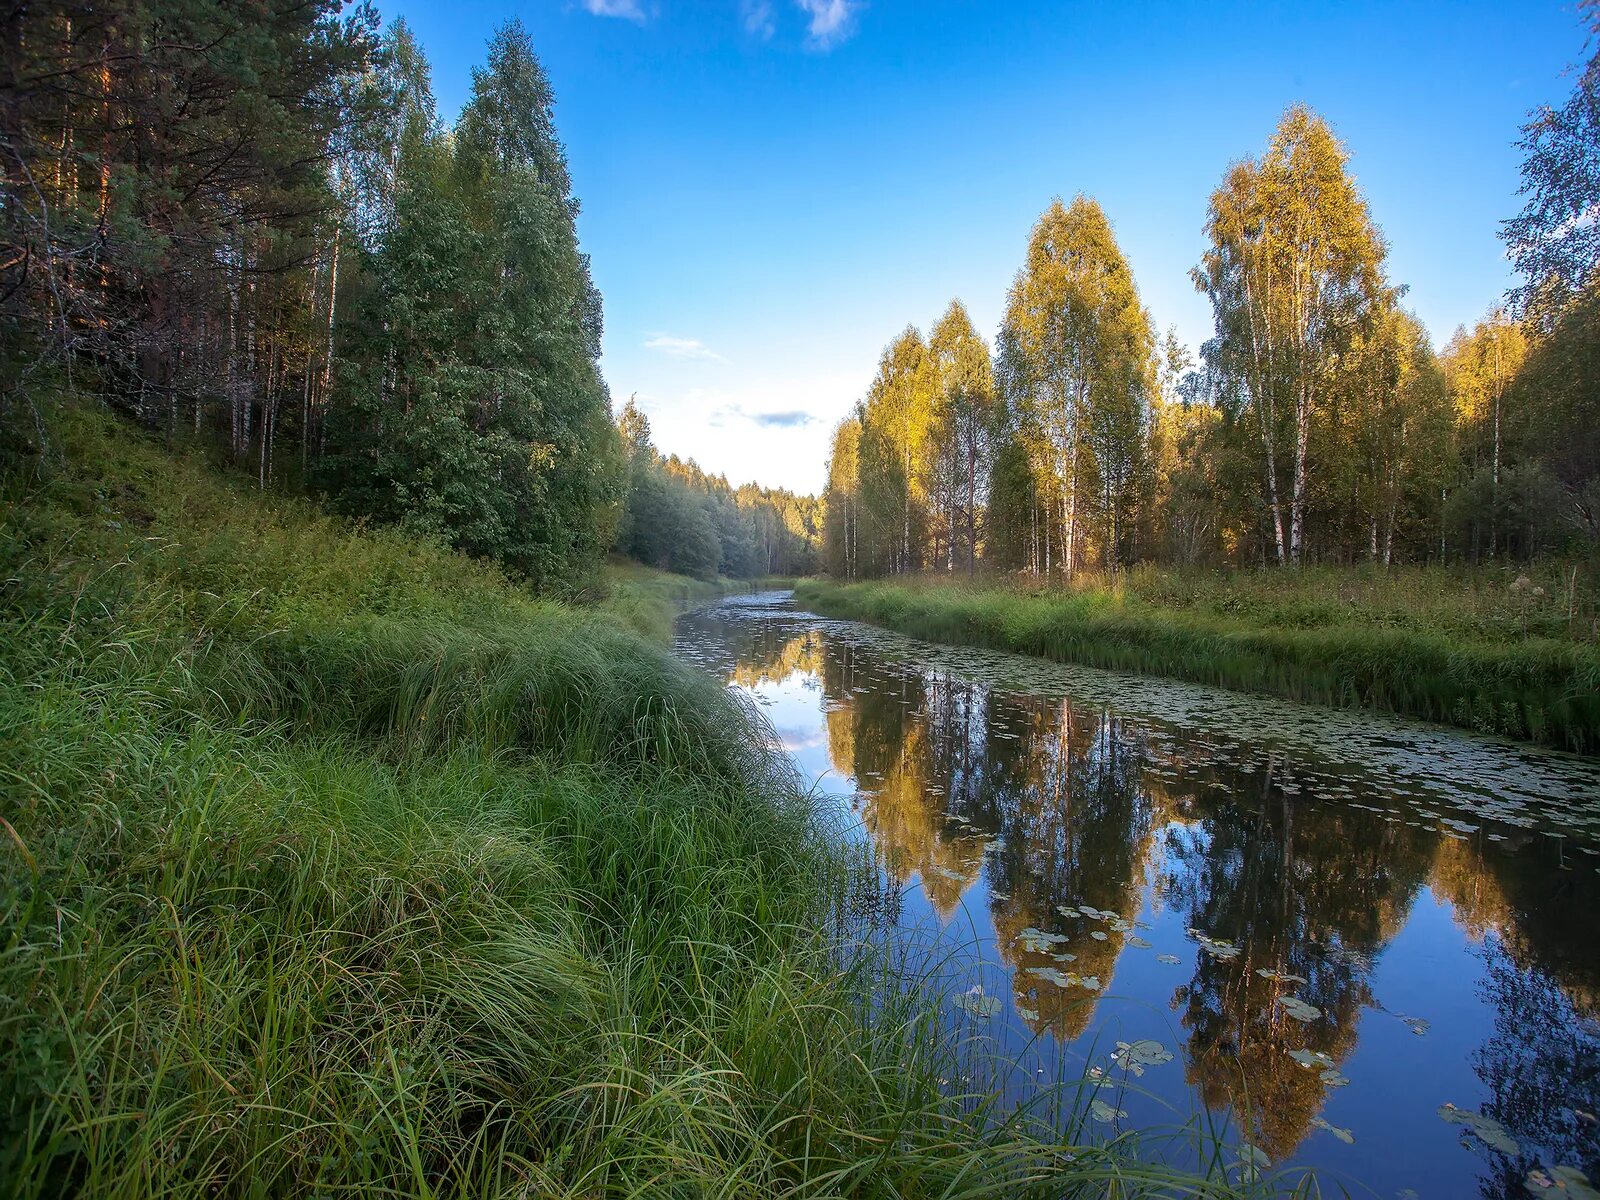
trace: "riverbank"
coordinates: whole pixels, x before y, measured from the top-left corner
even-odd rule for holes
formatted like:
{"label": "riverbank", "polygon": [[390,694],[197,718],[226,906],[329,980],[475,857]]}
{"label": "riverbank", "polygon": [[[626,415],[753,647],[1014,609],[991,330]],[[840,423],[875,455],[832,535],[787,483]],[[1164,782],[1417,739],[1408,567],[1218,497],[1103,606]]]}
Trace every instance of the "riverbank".
{"label": "riverbank", "polygon": [[1072,590],[1035,590],[1009,582],[923,579],[850,583],[809,579],[797,585],[796,600],[824,615],[867,621],[930,641],[1005,650],[1081,665],[1164,676],[1322,705],[1371,708],[1588,753],[1600,752],[1600,651],[1592,639],[1592,601],[1560,591],[1560,580],[1483,573],[1469,580],[1445,571],[1328,570],[1223,575],[1140,570],[1115,581],[1086,579]]}
{"label": "riverbank", "polygon": [[771,577],[753,580],[743,580],[723,577],[707,581],[652,568],[621,557],[612,557],[601,568],[596,603],[619,618],[625,625],[659,645],[670,643],[674,619],[687,609],[726,595],[791,587],[795,581],[789,578]]}
{"label": "riverbank", "polygon": [[1209,1183],[1139,1160],[1129,1140],[1076,1139],[946,1087],[964,1067],[929,995],[898,987],[874,958],[841,967],[834,938],[850,897],[874,878],[815,810],[757,717],[605,609],[578,609],[530,596],[492,568],[385,529],[362,530],[164,450],[93,409],[61,416],[50,458],[4,478],[0,554],[0,938],[0,1173],[11,1197],[207,1196],[358,1193],[396,1196],[893,1195],[1232,1194],[1220,1154]]}

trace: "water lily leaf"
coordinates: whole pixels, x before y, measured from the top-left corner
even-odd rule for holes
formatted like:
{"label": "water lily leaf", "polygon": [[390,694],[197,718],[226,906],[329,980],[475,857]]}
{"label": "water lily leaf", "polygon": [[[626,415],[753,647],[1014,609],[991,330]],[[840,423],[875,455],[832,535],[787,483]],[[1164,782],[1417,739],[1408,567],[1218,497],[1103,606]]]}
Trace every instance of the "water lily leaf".
{"label": "water lily leaf", "polygon": [[1290,996],[1278,997],[1277,1003],[1284,1008],[1286,1015],[1295,1020],[1303,1023],[1307,1023],[1316,1019],[1322,1015],[1320,1009],[1296,997]]}
{"label": "water lily leaf", "polygon": [[1167,953],[1163,953],[1156,956],[1158,962],[1170,965],[1176,965],[1181,961],[1177,956]]}
{"label": "water lily leaf", "polygon": [[1303,1048],[1289,1052],[1289,1057],[1303,1066],[1309,1068],[1331,1069],[1334,1065],[1333,1060],[1323,1052]]}
{"label": "water lily leaf", "polygon": [[1314,1118],[1310,1123],[1315,1127],[1325,1130],[1346,1144],[1353,1144],[1354,1140],[1353,1133],[1350,1129],[1336,1126],[1319,1116]]}
{"label": "water lily leaf", "polygon": [[1091,1103],[1090,1110],[1095,1119],[1105,1123],[1112,1123],[1121,1118],[1126,1118],[1128,1114],[1123,1110],[1114,1107],[1099,1099],[1095,1099]]}
{"label": "water lily leaf", "polygon": [[1134,935],[1126,939],[1126,944],[1134,948],[1145,949],[1151,948],[1151,943],[1142,937]]}
{"label": "water lily leaf", "polygon": [[1548,1173],[1553,1183],[1576,1200],[1600,1200],[1600,1191],[1593,1186],[1586,1175],[1580,1169],[1570,1166],[1556,1166],[1549,1169]]}
{"label": "water lily leaf", "polygon": [[962,995],[953,998],[954,1005],[977,1018],[987,1019],[998,1013],[1002,1006],[1001,1001],[995,997],[986,996],[980,983]]}
{"label": "water lily leaf", "polygon": [[1172,1061],[1174,1055],[1165,1049],[1160,1042],[1148,1039],[1142,1039],[1131,1043],[1118,1041],[1116,1050],[1111,1057],[1119,1066],[1137,1076],[1142,1076],[1147,1066],[1157,1066]]}
{"label": "water lily leaf", "polygon": [[1292,984],[1307,984],[1306,978],[1297,975],[1280,972],[1266,968],[1256,968],[1255,975],[1277,982]]}
{"label": "water lily leaf", "polygon": [[1461,1109],[1448,1102],[1437,1109],[1437,1115],[1447,1122],[1464,1126],[1491,1148],[1514,1157],[1521,1151],[1519,1145],[1502,1124],[1494,1119],[1473,1111]]}
{"label": "water lily leaf", "polygon": [[1426,1035],[1431,1025],[1427,1019],[1419,1017],[1404,1017],[1400,1018],[1411,1030],[1416,1035],[1421,1036]]}
{"label": "water lily leaf", "polygon": [[1109,938],[1106,932],[1099,930],[1093,930],[1090,935],[1094,939],[1100,941],[1105,941]]}
{"label": "water lily leaf", "polygon": [[1337,1070],[1331,1068],[1322,1072],[1319,1078],[1325,1084],[1330,1087],[1340,1087],[1348,1085],[1350,1080]]}

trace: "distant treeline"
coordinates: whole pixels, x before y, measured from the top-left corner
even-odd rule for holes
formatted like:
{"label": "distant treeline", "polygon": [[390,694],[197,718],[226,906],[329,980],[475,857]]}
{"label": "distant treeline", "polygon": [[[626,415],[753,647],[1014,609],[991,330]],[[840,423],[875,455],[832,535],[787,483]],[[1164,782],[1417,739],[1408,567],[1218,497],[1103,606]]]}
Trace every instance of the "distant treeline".
{"label": "distant treeline", "polygon": [[[122,0],[95,6],[47,0],[0,15],[0,182],[0,445],[9,456],[36,454],[47,442],[44,398],[57,388],[97,394],[153,428],[210,442],[264,486],[311,487],[348,515],[393,523],[500,562],[543,588],[576,588],[620,536],[661,558],[623,504],[642,482],[621,441],[599,369],[602,306],[574,230],[578,209],[553,117],[553,93],[526,31],[514,21],[495,35],[460,116],[449,126],[437,114],[427,61],[403,22],[381,33],[371,7],[321,0],[289,6]],[[665,465],[701,493],[721,546],[713,556],[698,524],[671,556],[687,572],[796,570],[794,498],[728,492],[689,467]]]}
{"label": "distant treeline", "polygon": [[825,561],[842,578],[987,566],[1048,576],[1088,566],[1113,571],[1140,561],[1184,564],[1476,560],[1592,550],[1600,543],[1600,182],[1600,55],[1563,109],[1538,112],[1523,130],[1525,210],[1503,232],[1527,284],[1438,355],[1387,270],[1387,245],[1347,169],[1347,154],[1325,122],[1302,106],[1288,110],[1262,156],[1233,165],[1212,197],[1204,228],[1210,244],[1191,279],[1213,305],[1216,330],[1195,359],[1170,331],[1159,340],[1104,211],[1088,196],[1053,202],[1034,227],[992,351],[956,300],[926,337],[910,326],[887,346],[866,397],[835,431],[828,474]]}
{"label": "distant treeline", "polygon": [[626,493],[617,540],[618,550],[648,565],[706,579],[719,575],[746,579],[769,575],[793,576],[811,574],[818,569],[822,511],[818,498],[749,484],[733,489],[724,477],[706,475],[693,460],[661,457],[652,443],[649,422],[631,400],[624,405],[618,423],[627,462]]}

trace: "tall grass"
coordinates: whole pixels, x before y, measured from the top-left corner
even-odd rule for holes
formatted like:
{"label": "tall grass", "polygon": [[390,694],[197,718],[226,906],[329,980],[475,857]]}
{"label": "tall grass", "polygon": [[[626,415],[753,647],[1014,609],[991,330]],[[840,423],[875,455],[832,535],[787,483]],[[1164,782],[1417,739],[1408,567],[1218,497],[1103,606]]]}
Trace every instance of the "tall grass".
{"label": "tall grass", "polygon": [[824,580],[801,582],[796,597],[821,612],[879,624],[926,640],[987,647],[1108,669],[1142,672],[1333,706],[1368,707],[1585,752],[1600,752],[1600,651],[1584,627],[1566,615],[1580,606],[1536,584],[1480,574],[1417,571],[1386,576],[1378,572],[1326,570],[1221,575],[1144,570],[1119,580],[1092,580],[1063,591],[1034,591],[1003,583],[892,581],[846,584]]}
{"label": "tall grass", "polygon": [[1234,1195],[1210,1143],[1173,1134],[1207,1169],[1192,1175],[1155,1163],[1151,1141],[1101,1143],[945,1087],[969,1052],[942,1027],[928,996],[874,955],[840,951],[863,868],[801,792],[759,718],[605,613],[582,613],[532,599],[490,569],[391,534],[342,527],[302,504],[260,501],[81,412],[66,419],[66,457],[48,478],[8,478],[0,564],[0,1194],[18,1197],[522,1196],[619,1197]]}

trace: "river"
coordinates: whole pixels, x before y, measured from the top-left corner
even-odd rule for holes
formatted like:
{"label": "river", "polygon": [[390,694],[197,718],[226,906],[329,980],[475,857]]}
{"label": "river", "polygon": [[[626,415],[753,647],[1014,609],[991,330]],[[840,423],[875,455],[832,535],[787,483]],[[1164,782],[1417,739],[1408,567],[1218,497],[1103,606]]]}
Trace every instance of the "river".
{"label": "river", "polygon": [[1012,1068],[991,1079],[1015,1103],[1067,1081],[1096,1087],[1089,1123],[1107,1135],[1204,1119],[1262,1168],[1313,1168],[1326,1191],[1387,1197],[1562,1196],[1562,1168],[1600,1173],[1600,761],[1370,714],[1336,711],[974,649],[942,647],[796,609],[787,592],[723,600],[681,618],[675,649],[759,706],[807,782],[873,850],[892,900],[884,923],[948,995],[947,1021],[980,1034]]}

